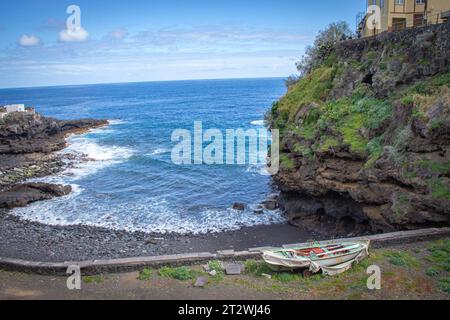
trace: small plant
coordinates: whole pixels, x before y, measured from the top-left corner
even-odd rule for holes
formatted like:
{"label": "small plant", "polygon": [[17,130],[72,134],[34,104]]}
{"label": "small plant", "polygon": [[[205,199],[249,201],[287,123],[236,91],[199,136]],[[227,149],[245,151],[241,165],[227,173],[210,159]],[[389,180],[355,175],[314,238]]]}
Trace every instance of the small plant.
{"label": "small plant", "polygon": [[438,285],[439,289],[445,292],[450,294],[450,277],[445,277],[447,278],[440,279]]}
{"label": "small plant", "polygon": [[445,239],[447,240],[442,240],[437,242],[430,247],[429,250],[431,254],[427,259],[429,261],[433,263],[433,268],[439,270],[443,270],[450,273],[450,239]]}
{"label": "small plant", "polygon": [[245,263],[245,273],[258,276],[262,276],[262,274],[270,274],[273,272],[265,262],[253,260],[247,260]]}
{"label": "small plant", "polygon": [[224,273],[224,269],[221,261],[216,260],[208,262],[208,266],[210,271],[214,271],[218,274],[216,275],[222,274]]}
{"label": "small plant", "polygon": [[430,277],[434,277],[439,275],[439,271],[434,268],[435,267],[431,267],[426,270],[426,275]]}
{"label": "small plant", "polygon": [[277,273],[272,276],[272,279],[282,282],[286,282],[284,283],[296,281],[303,280],[303,276],[299,274],[293,273],[289,273],[283,272],[285,273]]}
{"label": "small plant", "polygon": [[286,169],[291,169],[295,168],[295,164],[293,160],[291,160],[287,154],[280,154],[280,158],[281,166]]}
{"label": "small plant", "polygon": [[187,267],[169,268],[171,267],[164,267],[159,270],[159,275],[166,278],[171,278],[182,281],[185,281],[194,279],[196,275],[196,273],[189,268]]}
{"label": "small plant", "polygon": [[138,280],[145,281],[147,281],[151,279],[152,274],[152,270],[148,268],[146,268],[140,272],[139,275]]}
{"label": "small plant", "polygon": [[430,182],[430,183],[432,191],[432,197],[438,199],[442,199],[447,198],[445,199],[450,200],[450,189],[446,186],[444,184],[441,180],[437,179],[435,179]]}
{"label": "small plant", "polygon": [[96,283],[94,284],[99,284],[103,282],[104,282],[104,277],[101,275],[95,275],[93,276],[84,276],[82,277],[82,281],[87,284],[91,284]]}

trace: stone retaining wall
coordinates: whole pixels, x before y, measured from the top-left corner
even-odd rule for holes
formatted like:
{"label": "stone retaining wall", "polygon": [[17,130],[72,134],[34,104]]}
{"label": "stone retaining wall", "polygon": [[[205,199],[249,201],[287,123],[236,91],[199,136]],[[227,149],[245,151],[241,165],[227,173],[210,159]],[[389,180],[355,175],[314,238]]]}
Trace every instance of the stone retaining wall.
{"label": "stone retaining wall", "polygon": [[[204,263],[216,259],[228,261],[236,261],[259,258],[264,250],[271,249],[274,247],[260,247],[237,252],[233,250],[218,251],[215,253],[208,253],[210,252],[160,256],[102,260],[97,260],[53,263],[4,258],[0,257],[0,268],[11,271],[16,271],[40,274],[64,275],[69,266],[79,266],[83,275],[89,275],[103,273],[111,273],[140,270],[145,267],[158,267],[168,265],[174,266],[183,265],[190,265],[198,263]],[[328,244],[333,242],[371,240],[374,247],[378,247],[395,244],[426,240],[450,236],[450,228],[434,228],[426,229],[389,233],[364,237],[340,239],[318,242],[321,244]],[[299,243],[283,245],[284,248],[296,247],[309,245],[311,243]]]}

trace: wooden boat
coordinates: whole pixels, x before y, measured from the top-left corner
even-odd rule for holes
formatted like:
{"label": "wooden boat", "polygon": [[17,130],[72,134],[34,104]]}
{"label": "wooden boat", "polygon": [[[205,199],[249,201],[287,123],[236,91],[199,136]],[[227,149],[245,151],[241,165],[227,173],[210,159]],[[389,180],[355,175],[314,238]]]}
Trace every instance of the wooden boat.
{"label": "wooden boat", "polygon": [[318,244],[306,247],[270,250],[263,252],[263,260],[273,269],[277,271],[282,270],[304,269],[311,268],[313,272],[318,272],[323,267],[337,266],[356,259],[366,257],[368,254],[368,249],[371,242],[344,242],[340,243],[328,244],[324,245]]}

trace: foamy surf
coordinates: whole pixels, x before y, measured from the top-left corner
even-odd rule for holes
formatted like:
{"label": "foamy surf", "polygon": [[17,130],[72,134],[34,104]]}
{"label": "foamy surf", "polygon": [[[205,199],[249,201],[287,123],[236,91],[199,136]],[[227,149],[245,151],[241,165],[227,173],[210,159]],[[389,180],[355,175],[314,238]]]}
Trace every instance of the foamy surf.
{"label": "foamy surf", "polygon": [[17,208],[10,213],[24,220],[43,223],[54,226],[67,226],[80,225],[132,232],[154,233],[163,234],[174,233],[183,235],[188,234],[204,234],[238,230],[244,227],[249,227],[257,225],[268,225],[286,222],[278,211],[266,211],[262,214],[258,215],[254,213],[252,208],[256,208],[256,205],[250,206],[246,212],[237,212],[231,209],[207,209],[201,210],[195,215],[189,214],[185,211],[181,211],[170,207],[169,203],[163,198],[149,198],[136,202],[111,206],[106,205],[99,207],[94,211],[90,210],[93,199],[76,199],[70,196],[43,202],[35,203],[26,208]]}
{"label": "foamy surf", "polygon": [[[265,224],[278,223],[283,221],[278,212],[265,212],[261,215],[256,215],[251,205],[246,212],[237,212],[227,208],[237,201],[249,204],[262,202],[271,191],[269,178],[261,174],[261,166],[238,166],[176,165],[171,162],[170,151],[175,144],[170,141],[174,130],[183,128],[191,130],[195,120],[202,119],[207,127],[214,125],[224,133],[227,128],[244,128],[249,131],[252,138],[262,138],[265,130],[261,106],[271,104],[276,97],[276,92],[283,94],[285,90],[283,81],[275,80],[241,81],[227,80],[227,85],[213,81],[173,83],[166,88],[154,83],[130,84],[123,88],[119,85],[87,86],[78,92],[50,91],[42,96],[53,98],[40,101],[37,94],[37,105],[47,105],[48,115],[70,119],[80,113],[93,118],[110,119],[109,126],[92,130],[83,136],[70,136],[68,148],[60,153],[71,153],[74,157],[67,157],[67,166],[64,172],[44,179],[52,183],[72,185],[75,190],[70,195],[41,202],[12,211],[22,218],[54,225],[87,225],[121,230],[166,233],[199,233],[218,232]],[[265,100],[260,92],[273,92]],[[214,112],[224,108],[224,101],[227,106],[226,112]],[[83,101],[74,105],[73,101]],[[249,119],[243,124],[241,119]]]}
{"label": "foamy surf", "polygon": [[112,120],[108,120],[110,126],[115,126],[124,124],[128,123],[124,120],[118,119],[110,119]]}
{"label": "foamy surf", "polygon": [[256,126],[264,126],[266,125],[266,121],[264,120],[255,120],[257,121],[253,121],[252,120],[251,125]]}
{"label": "foamy surf", "polygon": [[171,152],[171,150],[166,148],[158,148],[152,151],[147,154],[149,156],[154,156],[159,155],[166,154]]}

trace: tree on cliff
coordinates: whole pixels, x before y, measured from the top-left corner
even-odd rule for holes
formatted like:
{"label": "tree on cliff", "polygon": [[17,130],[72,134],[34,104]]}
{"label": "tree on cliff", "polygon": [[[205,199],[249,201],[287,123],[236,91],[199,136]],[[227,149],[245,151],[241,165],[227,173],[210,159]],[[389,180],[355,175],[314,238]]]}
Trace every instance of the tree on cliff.
{"label": "tree on cliff", "polygon": [[335,44],[340,41],[352,38],[354,34],[347,22],[341,21],[339,22],[332,23],[324,30],[319,32],[312,46],[307,47],[304,55],[300,61],[296,63],[297,69],[300,74],[300,78],[309,73],[318,66],[324,63],[331,53]]}

